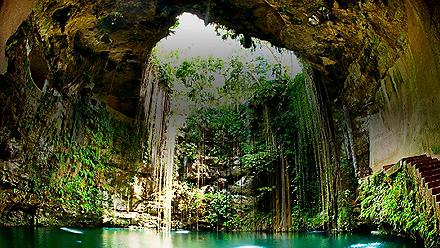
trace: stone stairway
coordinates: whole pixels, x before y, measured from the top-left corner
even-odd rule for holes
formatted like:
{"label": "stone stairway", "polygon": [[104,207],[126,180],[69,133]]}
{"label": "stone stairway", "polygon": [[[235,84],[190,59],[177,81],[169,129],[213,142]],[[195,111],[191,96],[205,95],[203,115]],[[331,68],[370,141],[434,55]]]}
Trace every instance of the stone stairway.
{"label": "stone stairway", "polygon": [[402,159],[399,164],[393,165],[395,164],[387,165],[383,166],[383,171],[389,175],[394,173],[400,169],[405,164],[409,169],[414,170],[415,175],[419,179],[421,184],[425,186],[428,194],[432,197],[437,209],[440,209],[440,162],[437,158],[433,158],[429,156],[425,155],[419,155],[421,156],[416,156]]}

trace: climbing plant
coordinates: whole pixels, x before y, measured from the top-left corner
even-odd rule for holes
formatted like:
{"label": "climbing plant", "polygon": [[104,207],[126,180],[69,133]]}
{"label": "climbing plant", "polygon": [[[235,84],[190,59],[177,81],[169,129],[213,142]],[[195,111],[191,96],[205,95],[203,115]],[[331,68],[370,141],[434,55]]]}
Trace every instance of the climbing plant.
{"label": "climbing plant", "polygon": [[361,184],[361,191],[360,195],[361,207],[361,217],[367,219],[387,232],[398,233],[405,233],[416,239],[420,238],[424,240],[427,247],[438,247],[440,244],[440,239],[438,235],[439,222],[434,209],[426,202],[424,193],[420,189],[416,180],[410,176],[407,171],[402,170],[392,176],[388,176],[382,173],[378,173],[374,174]]}
{"label": "climbing plant", "polygon": [[[82,132],[61,132],[53,136],[49,141],[53,151],[53,155],[48,161],[48,166],[42,171],[33,171],[33,190],[49,204],[59,207],[64,211],[73,214],[79,213],[94,216],[102,216],[104,197],[103,193],[112,191],[112,185],[108,180],[116,175],[116,169],[115,164],[126,165],[128,170],[136,171],[140,158],[140,145],[142,141],[142,133],[133,133],[133,126],[111,116],[109,112],[101,105],[95,104],[90,99],[84,98],[78,102],[75,110],[79,114],[74,114],[73,127],[78,129]],[[127,177],[127,182],[131,181]]]}
{"label": "climbing plant", "polygon": [[[200,58],[185,60],[172,67],[168,66],[170,62],[165,63],[163,72],[166,77],[174,80],[173,85],[181,85],[179,93],[175,91],[190,107],[183,130],[184,136],[179,145],[179,166],[185,167],[181,172],[182,181],[187,173],[196,173],[197,179],[191,181],[195,188],[203,186],[204,178],[199,176],[208,168],[204,165],[206,159],[214,158],[214,162],[223,170],[228,170],[238,163],[241,171],[256,178],[251,194],[255,201],[255,211],[250,212],[242,211],[232,219],[240,219],[243,223],[246,219],[259,217],[267,224],[246,221],[247,225],[240,228],[249,230],[270,228],[279,230],[296,229],[318,229],[329,219],[321,209],[321,176],[316,164],[316,154],[310,151],[314,149],[317,130],[312,122],[313,110],[310,104],[304,75],[300,74],[292,78],[280,64],[271,64],[262,58],[258,58],[252,61],[246,61],[236,56],[226,61],[215,58],[204,59]],[[202,201],[192,200],[192,207],[201,210],[191,216],[207,216],[208,222],[221,222],[231,209],[210,209],[215,206],[228,206],[230,199],[217,191],[207,194],[197,194]],[[292,210],[296,215],[295,223],[305,223],[294,227],[289,226]],[[231,227],[231,219],[219,225]],[[215,201],[211,204],[201,204],[208,199]],[[239,161],[231,164],[231,160]],[[197,168],[190,166],[195,163]],[[287,193],[280,194],[281,190]]]}

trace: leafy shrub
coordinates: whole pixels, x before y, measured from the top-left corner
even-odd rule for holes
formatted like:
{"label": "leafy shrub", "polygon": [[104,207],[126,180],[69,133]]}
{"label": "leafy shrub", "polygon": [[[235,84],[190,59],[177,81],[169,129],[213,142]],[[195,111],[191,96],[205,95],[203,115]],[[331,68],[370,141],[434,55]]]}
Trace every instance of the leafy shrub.
{"label": "leafy shrub", "polygon": [[424,195],[417,186],[416,181],[410,177],[406,171],[401,171],[390,177],[383,174],[375,174],[370,177],[369,180],[362,183],[360,196],[361,204],[361,217],[370,220],[375,224],[383,227],[387,224],[391,226],[393,232],[409,234],[412,238],[416,239],[420,237],[425,241],[425,245],[429,247],[438,247],[440,243],[438,224],[438,220],[435,214],[435,210],[427,203]]}

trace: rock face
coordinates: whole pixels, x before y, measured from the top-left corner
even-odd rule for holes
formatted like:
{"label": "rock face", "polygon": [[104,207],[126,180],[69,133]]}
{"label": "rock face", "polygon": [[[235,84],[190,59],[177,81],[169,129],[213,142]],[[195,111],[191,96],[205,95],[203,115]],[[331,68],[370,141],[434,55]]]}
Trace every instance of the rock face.
{"label": "rock face", "polygon": [[401,56],[381,81],[381,86],[376,95],[375,101],[380,107],[379,112],[371,116],[369,125],[371,146],[371,167],[376,170],[380,165],[396,163],[400,158],[427,153],[436,156],[440,156],[440,128],[439,124],[440,110],[439,88],[440,76],[440,66],[439,62],[440,46],[438,23],[429,18],[429,11],[436,11],[435,5],[430,10],[419,2],[408,1],[406,12],[408,20],[408,45]]}
{"label": "rock face", "polygon": [[12,0],[5,0],[0,2],[0,19],[2,22],[2,27],[0,30],[0,73],[5,73],[7,66],[7,62],[5,58],[5,51],[6,43],[9,37],[14,33],[15,33],[20,24],[27,18],[31,11],[31,10],[35,3],[35,0],[16,1]]}
{"label": "rock face", "polygon": [[[157,80],[140,80],[139,88],[144,93],[135,99],[136,118],[131,118],[107,105],[101,104],[101,95],[94,91],[95,82],[90,71],[74,71],[75,66],[83,67],[78,64],[68,64],[79,62],[76,53],[72,55],[72,62],[68,58],[54,62],[46,53],[51,49],[58,49],[42,42],[42,38],[36,30],[36,22],[29,20],[22,24],[9,43],[7,53],[10,59],[7,73],[0,76],[1,84],[0,175],[0,222],[4,225],[30,224],[55,225],[99,225],[106,221],[110,225],[126,226],[132,224],[149,225],[154,218],[143,210],[136,208],[137,197],[148,198],[154,189],[153,166],[142,163],[145,157],[140,148],[149,144],[145,139],[145,127],[158,129],[156,123],[165,123],[167,99],[166,87]],[[143,184],[141,192],[134,192],[135,185],[130,183],[136,178],[147,183]],[[124,209],[113,207],[115,202],[127,203],[128,208]],[[147,72],[147,68],[141,68],[140,73]],[[104,197],[106,195],[116,196],[114,198]],[[64,70],[73,72],[67,75]]]}
{"label": "rock face", "polygon": [[[58,168],[59,164],[51,161],[58,148],[50,143],[54,136],[73,137],[79,141],[87,140],[86,127],[94,131],[97,127],[77,124],[85,118],[78,109],[82,102],[93,107],[98,102],[104,103],[114,118],[129,124],[137,116],[142,88],[142,77],[150,51],[159,40],[167,36],[178,15],[185,11],[194,13],[207,21],[221,24],[247,36],[257,37],[294,51],[307,63],[309,70],[323,94],[336,129],[343,128],[338,116],[346,110],[345,121],[350,128],[348,139],[353,152],[353,161],[361,176],[369,173],[369,166],[376,170],[382,163],[396,162],[402,157],[421,153],[440,154],[439,102],[440,50],[440,9],[436,1],[426,0],[305,1],[271,0],[215,0],[207,1],[185,0],[75,1],[65,0],[55,1],[41,0],[36,3],[33,11],[14,33],[28,8],[24,8],[21,15],[10,15],[18,1],[7,0],[0,3],[0,23],[7,23],[7,28],[0,30],[0,41],[3,45],[8,37],[5,54],[8,59],[7,73],[0,74],[0,183],[2,200],[14,198],[13,202],[27,202],[15,209],[8,209],[11,203],[1,202],[0,213],[18,211],[16,216],[33,216],[39,201],[33,189],[31,168],[44,170]],[[121,166],[123,159],[115,159],[113,164],[126,174],[134,168]],[[19,195],[27,200],[14,199]],[[25,1],[29,8],[33,2]],[[115,147],[123,148],[115,141]],[[10,223],[20,223],[11,219]]]}

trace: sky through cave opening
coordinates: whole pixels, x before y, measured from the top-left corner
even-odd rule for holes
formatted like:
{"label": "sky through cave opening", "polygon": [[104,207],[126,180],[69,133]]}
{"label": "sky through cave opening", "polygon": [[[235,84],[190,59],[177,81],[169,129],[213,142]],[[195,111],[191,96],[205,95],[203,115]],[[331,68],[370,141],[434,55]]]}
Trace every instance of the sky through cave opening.
{"label": "sky through cave opening", "polygon": [[[159,63],[168,64],[176,68],[185,61],[198,58],[202,59],[215,58],[223,60],[225,62],[235,58],[245,63],[252,63],[259,59],[263,60],[270,64],[280,64],[288,73],[292,78],[302,72],[302,66],[299,60],[293,52],[283,48],[279,48],[274,46],[269,42],[253,38],[253,44],[252,48],[245,48],[243,44],[243,35],[239,34],[235,34],[233,30],[228,30],[223,26],[215,24],[211,24],[205,25],[204,21],[195,15],[186,12],[178,16],[175,27],[171,28],[169,36],[161,40],[156,46],[153,51]],[[192,110],[183,99],[179,98],[179,94],[172,94],[172,112],[177,115],[180,115],[180,126],[184,120],[186,115]],[[218,88],[224,86],[225,77],[215,72],[213,88]],[[182,92],[184,86],[170,82],[172,92]],[[271,75],[266,76],[271,77]]]}

